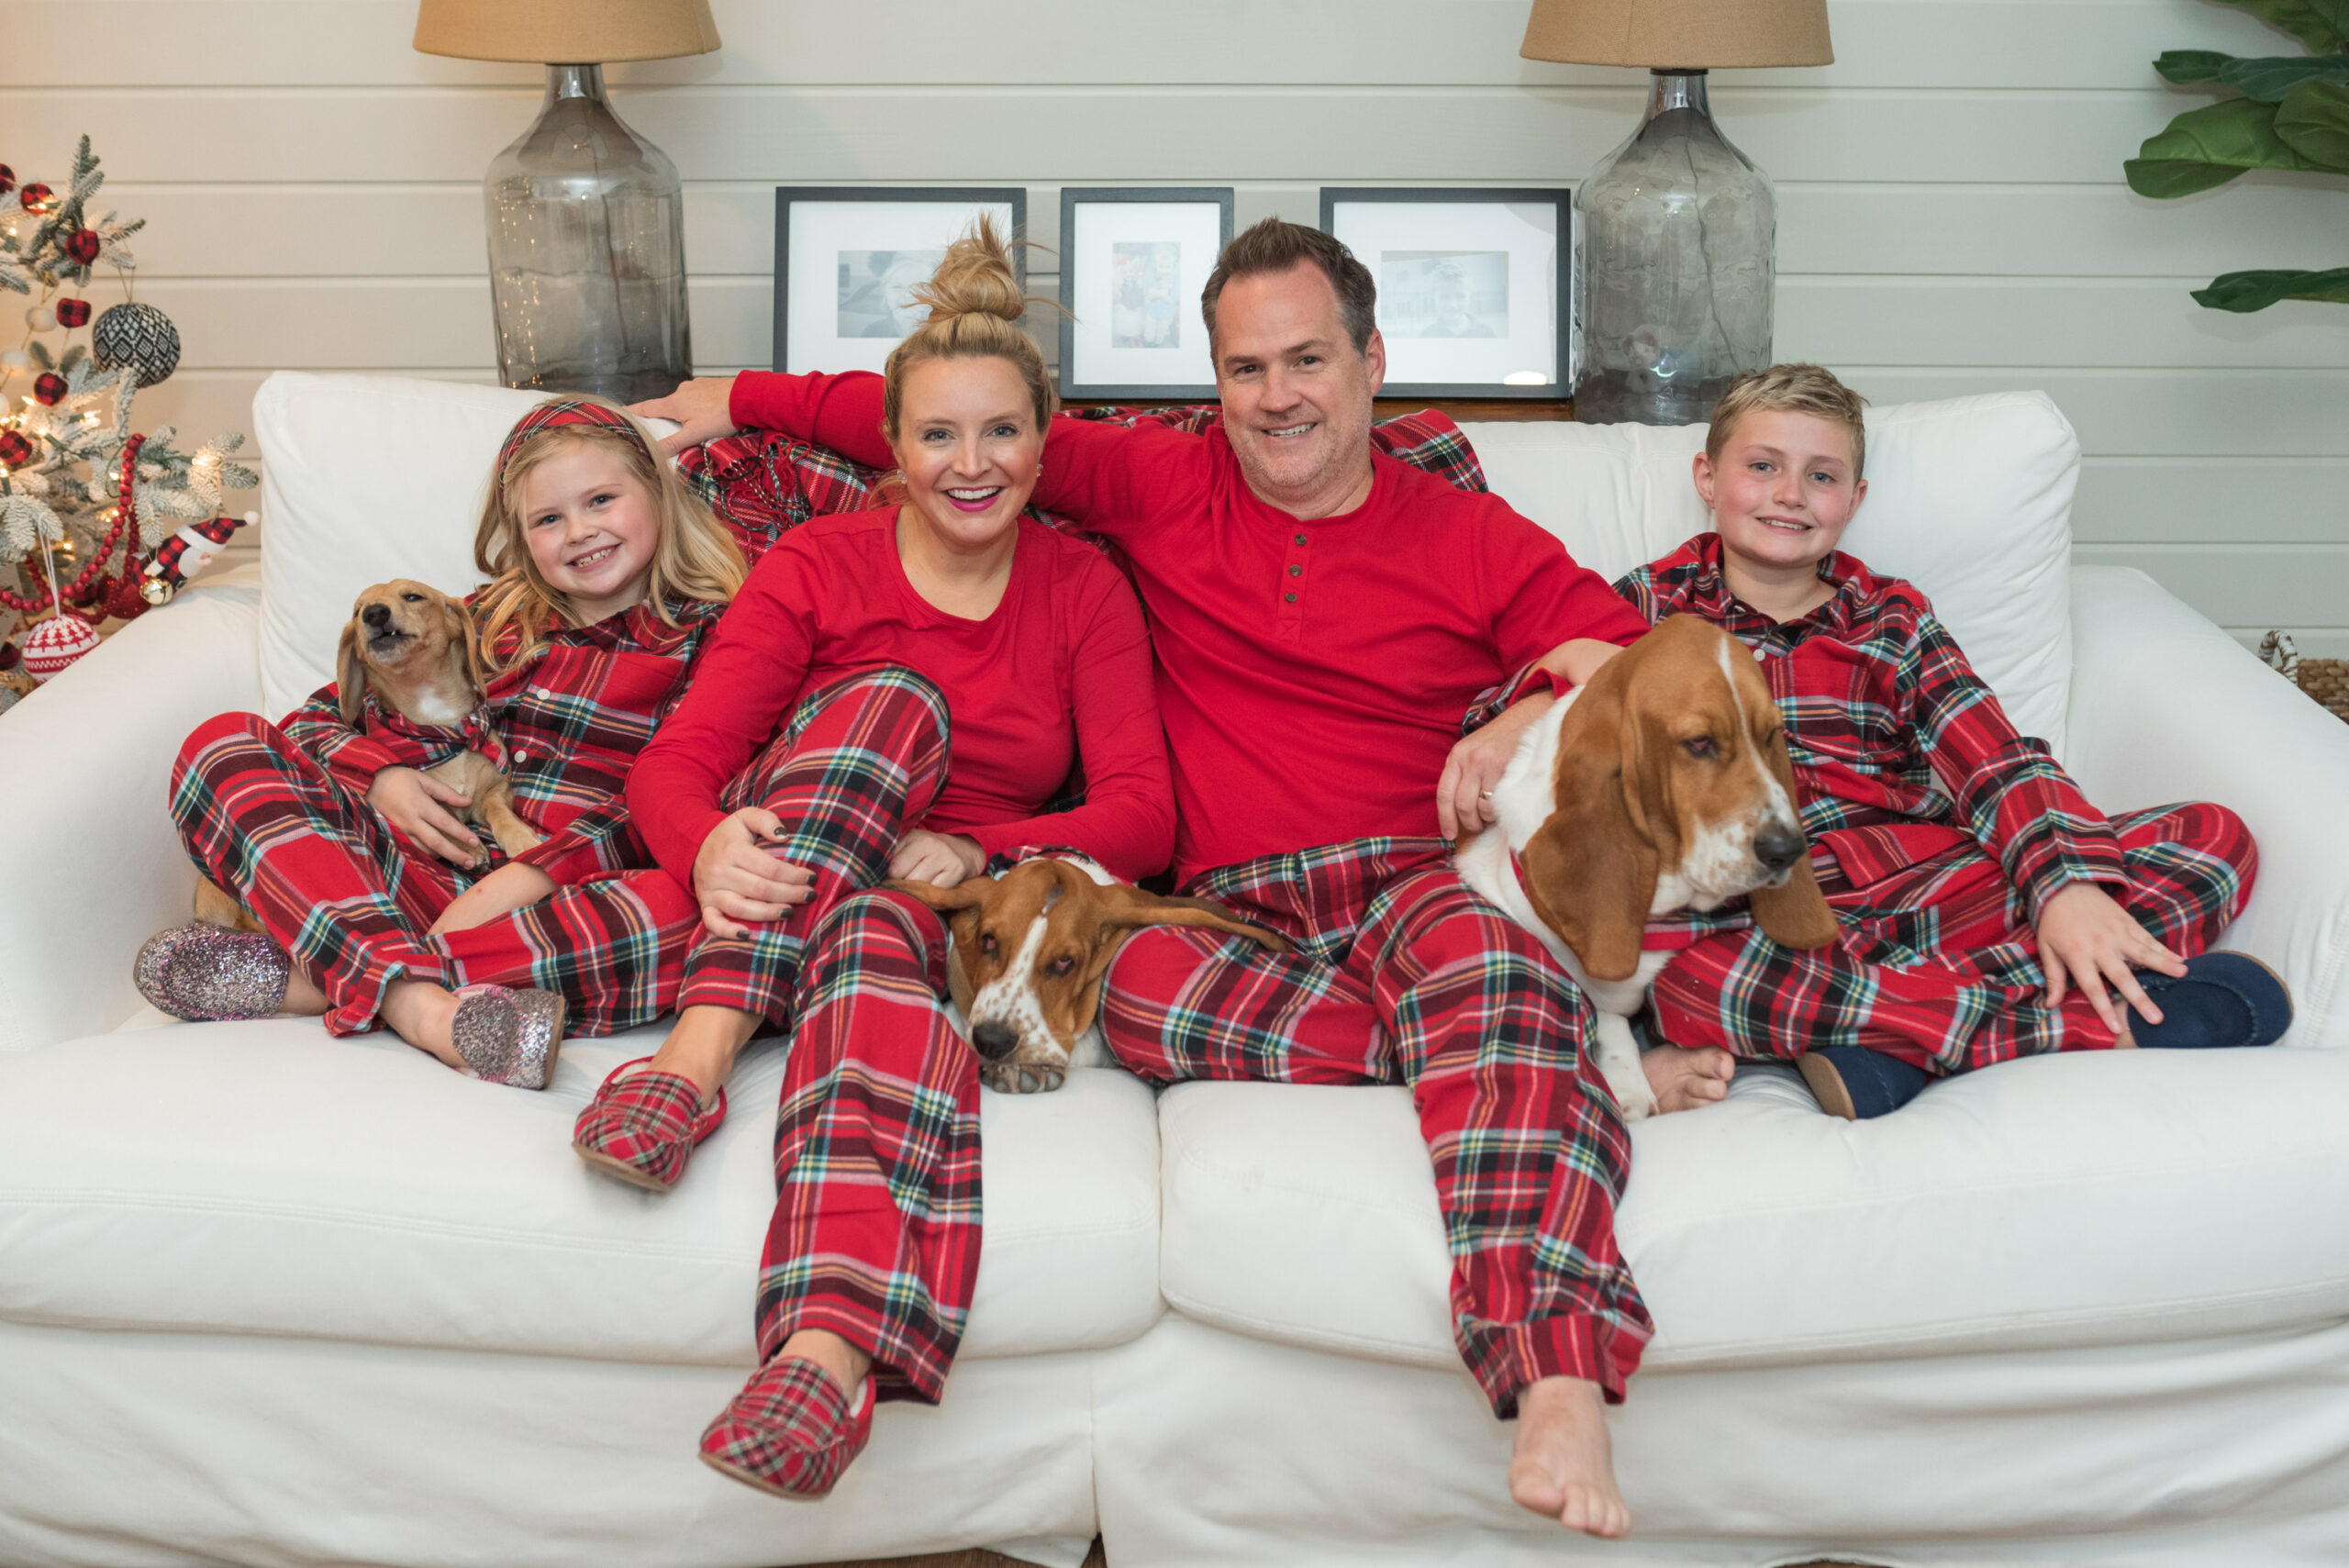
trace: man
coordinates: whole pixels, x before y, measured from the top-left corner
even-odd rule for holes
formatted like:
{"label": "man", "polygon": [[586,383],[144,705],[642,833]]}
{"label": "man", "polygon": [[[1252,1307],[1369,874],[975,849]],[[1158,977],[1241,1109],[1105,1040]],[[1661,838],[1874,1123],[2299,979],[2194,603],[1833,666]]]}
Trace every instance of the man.
{"label": "man", "polygon": [[[1597,1071],[1583,1059],[1588,1006],[1530,935],[1467,890],[1449,867],[1449,840],[1493,819],[1486,793],[1561,679],[1582,680],[1645,625],[1549,535],[1505,506],[1372,451],[1372,411],[1386,363],[1370,274],[1338,241],[1318,231],[1267,219],[1228,247],[1202,297],[1224,419],[1206,434],[1054,419],[1034,501],[1119,542],[1149,610],[1179,809],[1177,880],[1294,939],[1297,951],[1277,957],[1172,928],[1138,932],[1112,968],[1101,1017],[1109,1046],[1128,1067],[1152,1081],[1243,1078],[1307,1083],[1408,1083],[1415,1095],[1453,1249],[1455,1340],[1498,1416],[1519,1418],[1509,1485],[1520,1504],[1596,1536],[1622,1536],[1629,1516],[1612,1473],[1603,1402],[1619,1397],[1652,1329],[1612,1235],[1629,1140]],[[885,465],[878,377],[744,374],[734,382],[698,382],[637,411],[683,422],[675,445],[765,426]],[[1654,1068],[1668,1109],[1720,1097],[1730,1064],[1724,1053],[1664,1051]],[[1531,691],[1475,734],[1455,742],[1463,714],[1484,696],[1495,707]]]}

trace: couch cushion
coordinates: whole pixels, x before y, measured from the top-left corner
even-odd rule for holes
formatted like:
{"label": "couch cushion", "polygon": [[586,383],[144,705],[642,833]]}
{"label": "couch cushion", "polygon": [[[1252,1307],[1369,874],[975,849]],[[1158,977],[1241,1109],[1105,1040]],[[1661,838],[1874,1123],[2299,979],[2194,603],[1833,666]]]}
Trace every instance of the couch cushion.
{"label": "couch cushion", "polygon": [[[1787,1069],[1747,1069],[1725,1105],[1641,1123],[1618,1233],[1658,1327],[1650,1366],[1797,1364],[1847,1357],[2024,1350],[2248,1332],[2349,1315],[2349,1163],[2340,1152],[2349,1117],[2349,1052],[2272,1050],[2237,1052],[2138,1051],[2036,1058],[1940,1084],[1895,1116],[1856,1125],[1825,1117]],[[1164,1197],[1162,1289],[1183,1315],[1279,1342],[1435,1367],[1456,1367],[1447,1302],[1449,1262],[1427,1160],[1404,1089],[1193,1084],[1161,1097]]]}
{"label": "couch cushion", "polygon": [[[278,1020],[138,1029],[0,1056],[0,1317],[25,1323],[273,1334],[650,1362],[749,1364],[757,1259],[774,1196],[770,1151],[783,1055],[763,1045],[734,1074],[730,1118],[668,1195],[643,1193],[590,1171],[569,1148],[573,1120],[607,1071],[657,1044],[656,1033],[566,1044],[553,1085],[536,1094],[468,1081],[382,1033],[334,1041],[314,1021]],[[1159,1317],[1157,1150],[1151,1091],[1122,1072],[1089,1071],[1052,1095],[984,1097],[985,1239],[964,1356],[999,1357],[1118,1345],[1136,1337]]]}
{"label": "couch cushion", "polygon": [[[1845,547],[1877,570],[1918,584],[2021,730],[2062,751],[2071,664],[2068,575],[2069,512],[2078,470],[2078,440],[2051,399],[2041,392],[2020,392],[1873,408],[1867,412],[1866,498],[1845,537]],[[1464,425],[1495,491],[1563,539],[1577,560],[1611,579],[1667,552],[1710,525],[1693,488],[1689,462],[1703,446],[1705,428],[1525,422]]]}

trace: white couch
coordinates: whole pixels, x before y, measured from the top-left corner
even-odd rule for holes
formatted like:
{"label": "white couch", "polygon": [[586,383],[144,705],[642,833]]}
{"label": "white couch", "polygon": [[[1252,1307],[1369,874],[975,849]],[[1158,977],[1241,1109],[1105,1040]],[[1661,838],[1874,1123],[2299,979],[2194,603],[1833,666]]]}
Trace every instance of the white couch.
{"label": "white couch", "polygon": [[[733,1119],[665,1198],[597,1178],[567,1150],[569,1123],[602,1075],[654,1037],[572,1042],[543,1095],[464,1081],[384,1034],[336,1042],[305,1020],[189,1027],[141,1009],[128,977],[138,942],[184,916],[193,878],[162,809],[167,765],[190,726],[226,707],[279,713],[324,679],[335,628],[358,585],[397,573],[463,588],[479,484],[519,393],[282,374],[256,400],[267,478],[262,558],[134,624],[0,721],[0,1564],[758,1565],[997,1543],[1043,1563],[1073,1563],[1098,1529],[1118,1568],[1218,1563],[1786,1563],[1824,1554],[1877,1563],[2338,1564],[2349,1551],[2349,731],[2139,573],[2067,564],[2076,443],[2052,403],[2029,394],[1876,410],[1856,551],[1921,583],[2016,714],[2111,808],[2213,796],[2245,814],[2264,851],[2258,892],[2232,936],[2290,978],[2300,1020],[2278,1050],[2041,1058],[1938,1086],[1889,1119],[1831,1121],[1782,1070],[1749,1069],[1725,1106],[1642,1124],[1620,1230],[1660,1331],[1614,1431],[1638,1533],[1618,1547],[1570,1539],[1510,1507],[1502,1485],[1507,1442],[1451,1349],[1445,1252],[1426,1158],[1404,1090],[1188,1084],[1158,1095],[1121,1073],[1083,1073],[1055,1095],[985,1098],[986,1237],[969,1337],[941,1407],[885,1407],[870,1449],[829,1502],[792,1506],[736,1487],[694,1462],[695,1437],[751,1365],[753,1263],[772,1192],[767,1144],[780,1057],[765,1047],[736,1076]],[[1470,428],[1496,488],[1608,573],[1660,553],[1702,526],[1685,474],[1696,431],[1496,424]]]}

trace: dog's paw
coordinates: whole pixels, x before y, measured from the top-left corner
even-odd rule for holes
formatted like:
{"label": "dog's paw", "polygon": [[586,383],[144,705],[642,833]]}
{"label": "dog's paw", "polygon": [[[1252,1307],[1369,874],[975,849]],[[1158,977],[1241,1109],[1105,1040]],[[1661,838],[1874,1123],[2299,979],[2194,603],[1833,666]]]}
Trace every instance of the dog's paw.
{"label": "dog's paw", "polygon": [[983,1065],[980,1073],[983,1084],[1000,1093],[1012,1094],[1030,1094],[1049,1092],[1062,1087],[1065,1080],[1065,1070],[1061,1067],[1030,1063],[994,1062]]}

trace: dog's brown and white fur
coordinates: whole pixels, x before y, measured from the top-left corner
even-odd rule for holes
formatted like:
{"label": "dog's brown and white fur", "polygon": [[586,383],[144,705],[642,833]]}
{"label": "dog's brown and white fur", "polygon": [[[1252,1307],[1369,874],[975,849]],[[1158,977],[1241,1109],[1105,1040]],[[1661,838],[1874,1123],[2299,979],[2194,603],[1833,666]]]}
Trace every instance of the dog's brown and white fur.
{"label": "dog's brown and white fur", "polygon": [[1136,929],[1152,925],[1179,925],[1213,929],[1256,941],[1276,953],[1290,951],[1285,938],[1243,922],[1210,900],[1157,895],[1119,881],[1085,856],[1061,853],[1019,862],[998,878],[972,877],[949,889],[912,881],[888,884],[949,917],[949,989],[982,1062],[982,1082],[1002,1092],[1027,1093],[1059,1088],[1070,1069],[1108,1064],[1097,1018],[1103,983],[1111,962]]}
{"label": "dog's brown and white fur", "polygon": [[[483,673],[471,619],[461,602],[420,582],[395,580],[372,586],[361,593],[340,637],[336,662],[340,715],[347,726],[358,727],[370,691],[381,705],[424,727],[449,728],[462,724],[480,704]],[[542,837],[514,811],[510,786],[495,762],[470,749],[428,770],[429,775],[466,794],[470,805],[452,810],[460,818],[484,826],[509,857],[538,845]],[[207,880],[196,889],[195,910],[198,918],[248,929],[261,929],[237,899]]]}
{"label": "dog's brown and white fur", "polygon": [[1463,880],[1541,939],[1590,999],[1599,1018],[1596,1058],[1627,1120],[1639,1120],[1657,1109],[1629,1021],[1645,1004],[1651,982],[1674,953],[1641,947],[1647,919],[1684,909],[1708,910],[1746,895],[1757,926],[1781,944],[1808,951],[1833,941],[1837,926],[1811,873],[1779,713],[1751,653],[1731,635],[1698,617],[1670,617],[1530,725],[1492,796],[1497,820],[1461,844],[1455,861]]}

